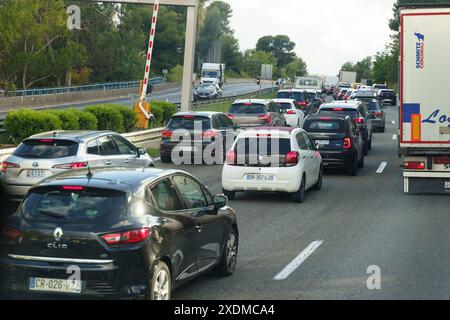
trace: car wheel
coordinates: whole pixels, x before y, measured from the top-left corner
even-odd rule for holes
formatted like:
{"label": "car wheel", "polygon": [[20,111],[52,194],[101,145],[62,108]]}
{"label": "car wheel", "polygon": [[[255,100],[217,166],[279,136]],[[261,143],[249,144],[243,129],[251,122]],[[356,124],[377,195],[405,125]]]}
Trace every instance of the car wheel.
{"label": "car wheel", "polygon": [[228,235],[222,255],[219,265],[215,269],[216,274],[223,276],[229,276],[233,274],[235,270],[237,260],[238,246],[238,236],[236,230],[232,229]]}
{"label": "car wheel", "polygon": [[161,155],[161,162],[164,163],[170,163],[171,161],[171,156],[169,155],[170,156],[166,155]]}
{"label": "car wheel", "polygon": [[170,300],[171,296],[172,285],[170,272],[168,267],[165,262],[159,261],[156,266],[153,273],[151,281],[149,296],[150,300]]}
{"label": "car wheel", "polygon": [[304,202],[305,194],[306,178],[303,174],[299,189],[296,193],[293,194],[293,200],[298,203],[302,203]]}
{"label": "car wheel", "polygon": [[370,150],[372,149],[372,136],[371,136],[369,141],[367,149]]}
{"label": "car wheel", "polygon": [[368,154],[368,142],[365,142],[363,147],[364,151],[364,156],[367,156]]}
{"label": "car wheel", "polygon": [[349,169],[348,167],[348,174],[352,176],[356,176],[357,175],[358,165],[358,155],[356,155],[355,158],[352,163],[350,167]]}
{"label": "car wheel", "polygon": [[319,176],[316,184],[314,185],[313,190],[321,190],[322,186],[323,174],[323,167],[321,166],[319,170]]}
{"label": "car wheel", "polygon": [[364,168],[365,162],[364,164],[365,159],[364,155],[359,162],[358,164],[358,168]]}
{"label": "car wheel", "polygon": [[236,192],[232,191],[223,190],[223,194],[230,200],[234,200],[235,198]]}

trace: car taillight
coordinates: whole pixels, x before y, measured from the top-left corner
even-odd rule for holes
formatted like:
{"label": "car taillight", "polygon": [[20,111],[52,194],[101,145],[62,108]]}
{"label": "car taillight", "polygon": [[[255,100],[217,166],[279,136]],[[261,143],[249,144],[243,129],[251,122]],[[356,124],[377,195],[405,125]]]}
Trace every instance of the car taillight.
{"label": "car taillight", "polygon": [[298,164],[299,160],[299,153],[295,151],[292,151],[287,154],[286,153],[285,162],[285,166],[289,167],[290,166],[294,166]]}
{"label": "car taillight", "polygon": [[229,150],[226,155],[226,164],[229,165],[236,165],[237,160],[237,156],[235,150],[231,149],[233,150]]}
{"label": "car taillight", "polygon": [[3,229],[1,234],[3,239],[9,240],[12,241],[19,239],[22,235],[21,231],[17,229],[10,226],[5,226]]}
{"label": "car taillight", "polygon": [[267,122],[265,123],[270,123],[271,119],[270,120],[270,115],[268,114],[263,114],[265,115],[260,115],[258,116],[258,120],[262,122],[263,121]]}
{"label": "car taillight", "polygon": [[142,229],[137,229],[108,234],[102,235],[101,238],[109,245],[120,245],[133,244],[140,243],[145,241],[149,238],[150,234],[150,228],[140,228]]}
{"label": "car taillight", "polygon": [[1,171],[3,173],[5,173],[7,169],[14,168],[20,168],[20,165],[19,165],[15,163],[8,162],[4,161],[6,162],[2,162]]}
{"label": "car taillight", "polygon": [[378,112],[380,111],[376,112],[373,112],[373,115],[378,118],[381,118],[382,116],[382,112]]}
{"label": "car taillight", "polygon": [[229,119],[234,119],[234,115],[233,115],[229,113],[227,114],[226,114]]}
{"label": "car taillight", "polygon": [[290,110],[286,113],[289,115],[294,115],[297,113],[293,110]]}
{"label": "car taillight", "polygon": [[216,138],[218,134],[217,131],[213,130],[207,130],[202,133],[202,137],[205,139],[209,139]]}
{"label": "car taillight", "polygon": [[163,130],[161,134],[162,138],[170,138],[168,139],[172,138],[173,132],[169,130],[165,129],[166,130]]}
{"label": "car taillight", "polygon": [[88,166],[88,162],[75,162],[71,163],[58,165],[53,166],[53,168],[58,169],[74,169],[85,168]]}
{"label": "car taillight", "polygon": [[358,117],[354,119],[355,123],[361,124],[364,123],[364,118],[360,117]]}
{"label": "car taillight", "polygon": [[421,161],[405,161],[403,165],[403,168],[406,169],[420,170],[424,170],[425,168],[425,162]]}
{"label": "car taillight", "polygon": [[84,189],[84,187],[82,186],[63,186],[62,189],[68,191],[83,191]]}
{"label": "car taillight", "polygon": [[352,146],[351,139],[347,137],[347,138],[344,139],[344,143],[343,148],[346,149],[350,149]]}

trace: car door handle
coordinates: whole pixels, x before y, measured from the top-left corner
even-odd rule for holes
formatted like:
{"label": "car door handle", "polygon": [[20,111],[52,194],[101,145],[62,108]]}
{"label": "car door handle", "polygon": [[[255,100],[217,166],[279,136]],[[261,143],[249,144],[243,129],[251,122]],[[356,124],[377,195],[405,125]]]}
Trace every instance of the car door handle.
{"label": "car door handle", "polygon": [[111,165],[112,163],[112,161],[111,160],[107,160],[106,162],[105,160],[105,165]]}
{"label": "car door handle", "polygon": [[125,159],[125,164],[130,164],[131,162],[131,161],[127,159],[126,161]]}
{"label": "car door handle", "polygon": [[200,233],[203,231],[203,227],[201,226],[196,226],[195,228],[199,234]]}

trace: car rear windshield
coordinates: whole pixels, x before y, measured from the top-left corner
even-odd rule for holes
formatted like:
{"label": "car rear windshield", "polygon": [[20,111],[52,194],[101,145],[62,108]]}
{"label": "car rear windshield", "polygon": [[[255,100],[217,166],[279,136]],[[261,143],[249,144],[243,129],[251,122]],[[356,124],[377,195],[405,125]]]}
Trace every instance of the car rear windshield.
{"label": "car rear windshield", "polygon": [[326,133],[344,133],[345,131],[345,127],[344,120],[332,119],[328,120],[324,119],[307,119],[304,124],[304,128],[307,132]]}
{"label": "car rear windshield", "polygon": [[284,138],[277,138],[268,136],[266,137],[242,138],[237,141],[235,149],[238,155],[260,155],[264,156],[279,155],[285,155],[291,151],[290,139]]}
{"label": "car rear windshield", "polygon": [[358,117],[359,115],[357,110],[353,109],[335,108],[321,108],[318,113],[331,112],[342,115],[347,116],[347,115],[351,117],[353,119]]}
{"label": "car rear windshield", "polygon": [[278,92],[276,98],[281,99],[293,99],[298,102],[301,101],[306,101],[302,92]]}
{"label": "car rear windshield", "polygon": [[369,111],[376,111],[380,110],[380,108],[377,102],[371,101],[370,102],[366,102],[366,105]]}
{"label": "car rear windshield", "polygon": [[285,103],[277,102],[276,105],[281,109],[287,110],[291,110],[292,109],[292,105],[289,103]]}
{"label": "car rear windshield", "polygon": [[18,147],[14,153],[14,156],[25,158],[42,159],[52,159],[68,157],[72,157],[76,155],[78,150],[79,145],[77,142],[65,140],[47,139],[30,139],[22,141],[22,144]]}
{"label": "car rear windshield", "polygon": [[21,211],[24,216],[31,219],[43,219],[47,220],[52,219],[63,221],[81,221],[85,222],[102,220],[103,221],[112,220],[117,221],[125,214],[127,205],[126,193],[119,191],[102,189],[66,186],[58,187],[45,187],[33,189],[26,198],[21,207]]}
{"label": "car rear windshield", "polygon": [[167,126],[169,130],[185,129],[186,130],[194,130],[197,126],[199,129],[206,130],[211,129],[211,122],[210,118],[206,117],[198,116],[177,116],[172,118],[171,118]]}
{"label": "car rear windshield", "polygon": [[244,103],[236,103],[238,104],[233,104],[230,108],[229,113],[234,114],[262,114],[267,113],[267,111],[266,106],[262,104]]}

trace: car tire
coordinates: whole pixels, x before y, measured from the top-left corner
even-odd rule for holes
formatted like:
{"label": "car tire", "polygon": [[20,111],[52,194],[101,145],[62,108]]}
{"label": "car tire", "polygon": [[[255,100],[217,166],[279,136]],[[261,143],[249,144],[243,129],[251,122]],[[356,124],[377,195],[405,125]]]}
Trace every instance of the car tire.
{"label": "car tire", "polygon": [[299,190],[293,194],[293,200],[298,203],[303,203],[305,198],[306,188],[306,178],[304,174],[302,177],[302,179],[300,185]]}
{"label": "car tire", "polygon": [[323,167],[321,166],[319,170],[319,176],[317,182],[313,187],[313,191],[314,190],[318,191],[321,190],[322,186],[323,174]]}
{"label": "car tire", "polygon": [[236,266],[238,250],[238,241],[239,243],[238,235],[234,227],[229,233],[226,240],[221,259],[214,271],[217,275],[225,277],[231,276],[234,273]]}
{"label": "car tire", "polygon": [[150,300],[170,300],[171,296],[172,287],[171,274],[169,269],[166,263],[159,261],[156,265],[154,269],[150,283],[150,287],[148,296]]}
{"label": "car tire", "polygon": [[358,155],[356,155],[354,160],[353,161],[351,165],[348,169],[348,174],[352,176],[356,176],[357,175],[358,167]]}
{"label": "car tire", "polygon": [[372,149],[372,136],[371,136],[369,141],[367,149],[370,150]]}
{"label": "car tire", "polygon": [[162,163],[170,163],[171,161],[171,157],[167,155],[161,155],[160,158]]}
{"label": "car tire", "polygon": [[364,152],[364,156],[367,156],[368,154],[368,142],[365,142],[363,146]]}
{"label": "car tire", "polygon": [[358,168],[362,168],[360,169],[364,168],[365,164],[365,158],[364,155],[358,163]]}
{"label": "car tire", "polygon": [[223,194],[230,200],[234,200],[235,198],[236,192],[232,191],[223,190]]}

